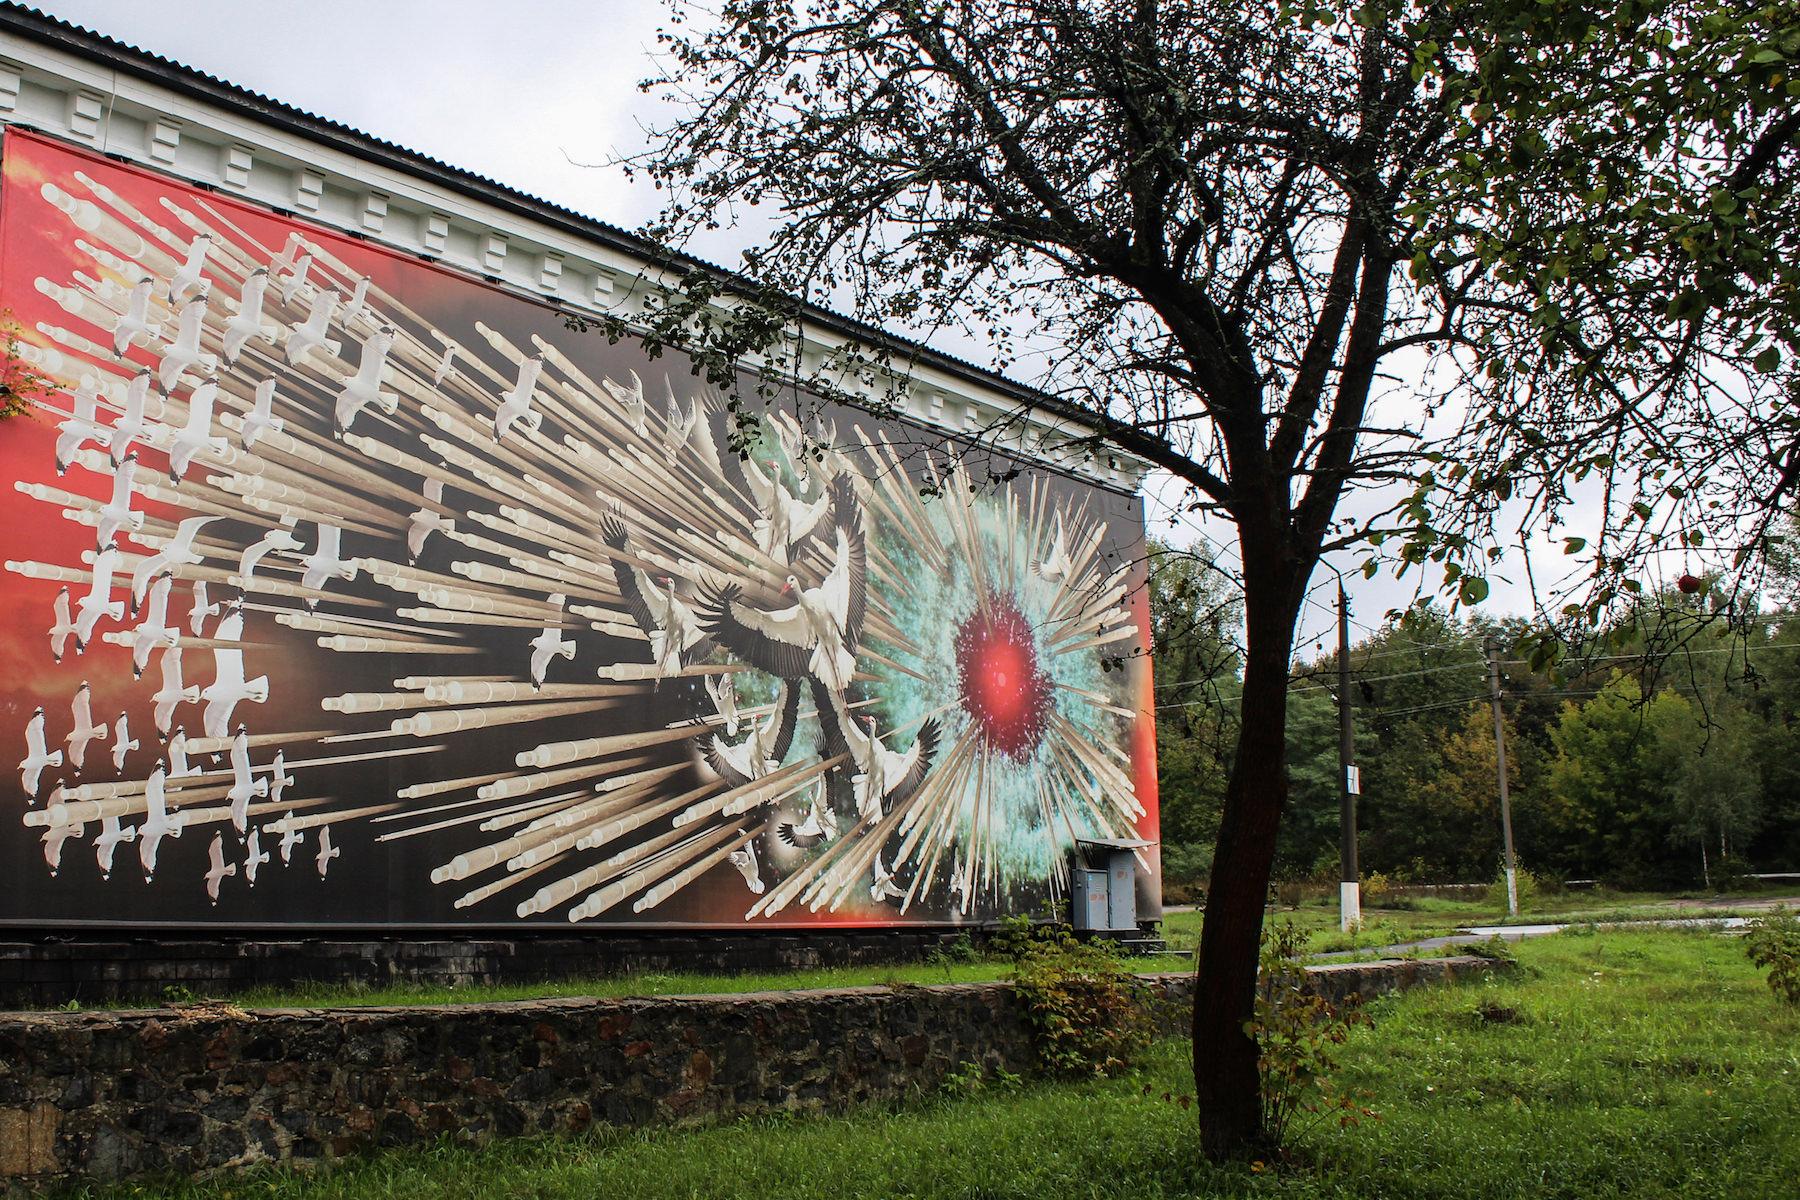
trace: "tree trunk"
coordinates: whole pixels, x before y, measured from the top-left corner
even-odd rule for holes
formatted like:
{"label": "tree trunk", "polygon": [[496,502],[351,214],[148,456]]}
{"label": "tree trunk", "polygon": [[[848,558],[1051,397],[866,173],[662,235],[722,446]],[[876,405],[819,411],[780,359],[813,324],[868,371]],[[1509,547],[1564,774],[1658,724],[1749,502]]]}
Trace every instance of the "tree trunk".
{"label": "tree trunk", "polygon": [[1239,1156],[1265,1147],[1256,1043],[1244,1026],[1253,1018],[1264,909],[1275,850],[1279,820],[1287,798],[1285,727],[1289,665],[1297,600],[1291,574],[1273,571],[1259,581],[1246,553],[1245,586],[1246,654],[1239,734],[1209,883],[1199,957],[1193,1025],[1196,1096],[1204,1150],[1213,1159]]}

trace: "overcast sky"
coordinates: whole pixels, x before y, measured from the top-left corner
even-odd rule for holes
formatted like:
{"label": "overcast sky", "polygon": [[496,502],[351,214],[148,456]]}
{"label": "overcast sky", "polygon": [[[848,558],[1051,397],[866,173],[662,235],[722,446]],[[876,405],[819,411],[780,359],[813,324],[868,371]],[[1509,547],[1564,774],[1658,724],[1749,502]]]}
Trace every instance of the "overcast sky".
{"label": "overcast sky", "polygon": [[[652,69],[656,30],[665,17],[659,0],[431,0],[39,0],[51,14],[288,103],[620,226],[633,227],[654,213],[656,192],[596,163],[642,144],[642,125],[655,122],[656,107],[636,86]],[[1361,626],[1377,625],[1385,611],[1412,599],[1414,579],[1402,583],[1384,575],[1370,582],[1353,576],[1351,599]],[[1318,590],[1303,619],[1303,655],[1331,633],[1329,572],[1320,570]],[[1528,598],[1515,552],[1485,609],[1496,615],[1525,611]],[[1192,538],[1191,525],[1157,520],[1161,496],[1151,496],[1152,535],[1179,542]],[[734,266],[736,244],[729,233],[693,249],[712,260]],[[979,360],[980,347],[957,345],[944,348]]]}

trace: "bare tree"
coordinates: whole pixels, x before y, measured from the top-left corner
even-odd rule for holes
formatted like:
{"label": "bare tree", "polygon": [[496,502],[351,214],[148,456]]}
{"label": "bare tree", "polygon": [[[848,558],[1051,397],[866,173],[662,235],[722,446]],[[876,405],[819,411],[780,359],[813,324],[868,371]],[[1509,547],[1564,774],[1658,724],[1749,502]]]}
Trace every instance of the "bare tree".
{"label": "bare tree", "polygon": [[[1241,720],[1208,897],[1194,1019],[1197,1100],[1207,1152],[1231,1155],[1261,1143],[1257,1047],[1250,1033],[1263,907],[1288,783],[1284,765],[1288,675],[1298,615],[1320,555],[1395,537],[1406,561],[1441,564],[1446,585],[1466,604],[1485,598],[1489,540],[1515,486],[1537,489],[1531,519],[1556,521],[1574,446],[1619,429],[1615,465],[1670,390],[1629,389],[1633,360],[1566,389],[1546,412],[1543,374],[1490,368],[1495,348],[1527,346],[1537,298],[1433,223],[1429,255],[1416,259],[1433,184],[1467,137],[1467,125],[1420,63],[1420,14],[1375,5],[1331,15],[1196,0],[729,0],[707,12],[676,1],[665,73],[645,86],[683,104],[636,166],[671,194],[651,234],[675,245],[720,222],[760,223],[766,231],[736,279],[671,260],[668,291],[647,294],[630,320],[657,344],[677,345],[749,407],[757,390],[737,383],[744,355],[758,356],[762,389],[857,375],[904,388],[907,346],[873,335],[850,362],[816,367],[797,352],[812,303],[838,305],[874,327],[923,338],[968,334],[993,346],[996,367],[1028,370],[1057,407],[1082,413],[1091,447],[1121,447],[1179,480],[1188,509],[1234,528],[1244,609]],[[1584,469],[1617,481],[1601,512],[1607,530],[1651,485],[1583,458]],[[1385,497],[1344,518],[1345,498],[1365,489]]]}

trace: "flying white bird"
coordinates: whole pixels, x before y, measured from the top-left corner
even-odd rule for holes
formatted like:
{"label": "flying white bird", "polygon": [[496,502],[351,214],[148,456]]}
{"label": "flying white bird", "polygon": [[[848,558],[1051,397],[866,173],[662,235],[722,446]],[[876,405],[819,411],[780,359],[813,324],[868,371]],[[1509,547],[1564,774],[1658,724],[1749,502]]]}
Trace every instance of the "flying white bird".
{"label": "flying white bird", "polygon": [[660,579],[661,589],[646,596],[646,602],[657,616],[659,628],[650,635],[651,651],[660,676],[667,677],[676,674],[688,660],[691,648],[706,640],[704,631],[700,628],[693,611],[678,595],[674,579],[664,574]]}
{"label": "flying white bird", "polygon": [[711,427],[710,414],[716,406],[709,391],[693,396],[689,412],[683,414],[676,399],[671,380],[665,375],[669,426],[665,436],[665,445],[671,455],[690,449],[711,478],[722,479],[721,461]]}
{"label": "flying white bird", "polygon": [[340,317],[340,321],[347,332],[350,328],[351,323],[360,317],[369,317],[373,320],[373,310],[365,303],[371,282],[366,276],[358,279]]}
{"label": "flying white bird", "polygon": [[839,476],[828,490],[832,495],[836,548],[833,567],[817,587],[803,587],[794,574],[787,575],[781,594],[795,598],[791,607],[767,612],[738,603],[739,587],[734,583],[715,589],[701,598],[699,627],[755,666],[785,679],[816,678],[836,695],[842,695],[854,677],[856,660],[853,648],[859,643],[866,606],[866,547],[849,477]]}
{"label": "flying white bird", "polygon": [[[407,539],[409,561],[416,563],[422,553],[428,538],[433,532],[449,533],[455,530],[455,520],[443,516],[432,508],[422,507],[410,514]],[[424,497],[430,504],[443,504],[443,480],[433,478],[424,481]]]}
{"label": "flying white bird", "polygon": [[134,451],[127,454],[114,473],[112,491],[109,501],[97,510],[96,535],[96,549],[103,550],[111,547],[119,531],[124,529],[135,533],[143,527],[145,513],[132,509],[137,456]]}
{"label": "flying white bird", "polygon": [[117,318],[112,329],[115,354],[122,357],[133,342],[148,344],[160,333],[160,324],[148,319],[153,287],[153,279],[146,277],[133,287],[129,295],[125,312]]}
{"label": "flying white bird", "polygon": [[115,851],[118,843],[136,841],[137,831],[136,826],[122,826],[118,816],[110,814],[101,818],[101,831],[95,839],[95,854],[103,879],[110,879]]}
{"label": "flying white bird", "polygon": [[948,890],[952,906],[966,912],[968,905],[968,888],[960,862],[960,856],[953,859],[949,877]]}
{"label": "flying white bird", "polygon": [[531,410],[535,388],[543,367],[542,355],[520,361],[518,378],[513,388],[506,393],[496,412],[494,425],[496,441],[503,440],[515,423],[523,423],[533,434],[541,428],[542,414]]}
{"label": "flying white bird", "polygon": [[[329,355],[336,356],[341,349],[341,342],[326,335],[339,298],[336,290],[319,290],[314,296],[306,322],[294,325],[287,339],[284,353],[289,364],[296,367],[305,365],[315,350],[323,349]],[[284,295],[284,302],[289,298]]]}
{"label": "flying white bird", "polygon": [[[334,578],[351,581],[357,577],[358,569],[353,563],[342,558],[340,552],[341,530],[335,526],[315,522],[318,539],[314,551],[300,560],[305,569],[302,579],[302,586],[313,591],[321,590],[327,581]],[[319,597],[313,596],[306,599],[309,608],[316,607]]]}
{"label": "flying white bird", "polygon": [[171,780],[182,778],[195,772],[187,759],[187,737],[184,726],[178,724],[169,737],[165,747],[165,756],[167,764],[167,778]]}
{"label": "flying white bird", "polygon": [[224,861],[222,832],[216,832],[209,846],[209,867],[204,877],[209,898],[215,906],[218,901],[221,884],[224,878],[236,875],[236,863],[229,864]]}
{"label": "flying white bird", "polygon": [[725,721],[724,730],[726,738],[736,738],[740,723],[735,680],[731,674],[703,676],[704,687],[718,714]]}
{"label": "flying white bird", "polygon": [[792,562],[792,547],[809,536],[825,516],[830,504],[829,489],[812,501],[801,500],[788,488],[783,478],[778,460],[770,458],[763,461],[769,469],[766,476],[752,457],[743,460],[744,478],[763,515],[754,522],[757,547],[766,555],[783,564]]}
{"label": "flying white bird", "polygon": [[267,797],[270,780],[266,777],[252,778],[247,728],[240,723],[233,737],[230,752],[230,765],[234,782],[227,793],[232,823],[240,836],[246,832],[249,800],[253,797]]}
{"label": "flying white bird", "polygon": [[601,384],[611,397],[622,405],[635,432],[641,437],[648,436],[648,407],[641,379],[634,370],[629,371],[633,386],[628,389],[608,379],[601,379]]}
{"label": "flying white bird", "polygon": [[873,860],[872,873],[873,880],[870,890],[871,899],[878,903],[890,899],[903,898],[905,890],[895,885],[893,872],[882,861],[879,850]]}
{"label": "flying white bird", "polygon": [[203,635],[205,619],[210,616],[217,616],[221,610],[220,602],[208,600],[208,584],[203,580],[196,580],[192,585],[189,618],[189,629],[196,636]]}
{"label": "flying white bird", "polygon": [[332,845],[329,825],[322,825],[319,831],[319,848],[316,858],[317,869],[320,877],[325,879],[329,863],[332,859],[341,856],[340,849]]}
{"label": "flying white bird", "polygon": [[172,576],[166,573],[158,577],[150,589],[148,605],[144,617],[131,633],[134,678],[141,678],[148,664],[151,653],[158,648],[166,650],[179,644],[179,631],[167,624],[167,605],[173,582]]}
{"label": "flying white bird", "polygon": [[[530,675],[534,690],[540,688],[544,681],[551,658],[558,657],[573,661],[576,651],[575,640],[563,638],[561,628],[555,625],[548,625],[530,641],[532,652],[529,665]],[[565,595],[558,593],[549,595],[547,602],[560,612],[565,602]]]}
{"label": "flying white bird", "polygon": [[263,322],[263,310],[268,282],[268,269],[259,267],[253,270],[245,279],[237,312],[225,327],[222,348],[223,361],[228,365],[234,364],[250,338],[259,338],[272,347],[277,339],[278,326]]}
{"label": "flying white bird", "polygon": [[183,687],[181,659],[182,651],[178,646],[166,650],[161,659],[161,687],[151,698],[154,704],[154,720],[160,734],[167,735],[170,729],[173,713],[178,704],[199,702],[199,686]]}
{"label": "flying white bird", "polygon": [[462,348],[435,329],[431,335],[444,344],[444,350],[433,372],[433,386],[439,388],[454,371],[454,360],[457,354],[461,352]]}
{"label": "flying white bird", "polygon": [[75,622],[75,632],[78,653],[84,651],[86,646],[92,639],[95,627],[102,616],[115,621],[123,619],[126,609],[125,601],[112,601],[112,581],[119,559],[119,551],[109,545],[96,555],[92,568],[92,582],[89,592],[76,603],[79,614]]}
{"label": "flying white bird", "polygon": [[699,625],[693,609],[677,594],[673,580],[665,575],[655,580],[626,556],[630,553],[630,537],[618,513],[607,513],[599,525],[603,543],[616,552],[610,556],[615,581],[628,612],[649,641],[652,658],[660,678],[709,653],[713,643]]}
{"label": "flying white bird", "polygon": [[663,435],[665,451],[672,460],[685,448],[703,423],[703,406],[697,396],[690,409],[684,413],[674,393],[672,382],[665,374],[666,417]]}
{"label": "flying white bird", "polygon": [[[869,824],[875,823],[895,804],[902,803],[918,790],[930,768],[939,738],[939,728],[935,720],[926,720],[907,751],[897,752],[887,749],[878,733],[875,716],[868,715],[862,718],[867,727],[866,735],[856,734],[853,722],[842,722],[842,730],[858,770],[852,777],[859,818]],[[821,721],[837,725],[840,719],[836,713],[821,713]]]}
{"label": "flying white bird", "polygon": [[300,232],[290,232],[283,249],[274,256],[267,269],[272,279],[279,276],[293,267],[306,245]]}
{"label": "flying white bird", "polygon": [[246,858],[244,864],[244,876],[249,886],[254,889],[259,868],[271,860],[270,854],[260,848],[260,828],[253,828],[250,832],[246,849]]}
{"label": "flying white bird", "polygon": [[742,875],[750,891],[759,895],[764,892],[765,886],[761,876],[756,854],[754,840],[747,842],[729,855],[729,861]]}
{"label": "flying white bird", "polygon": [[71,839],[79,839],[84,835],[85,823],[81,822],[68,823],[48,826],[42,836],[44,858],[53,877],[58,873],[64,843]]}
{"label": "flying white bird", "polygon": [[278,750],[271,766],[271,774],[268,781],[268,798],[271,804],[279,804],[286,788],[295,782],[295,776],[286,769],[284,751]]}
{"label": "flying white bird", "polygon": [[[228,736],[231,718],[237,704],[246,700],[255,703],[266,702],[269,692],[267,675],[248,681],[243,676],[243,650],[235,648],[215,648],[213,652],[215,667],[215,680],[200,692],[200,697],[205,703],[203,730],[205,737],[222,739]],[[241,603],[233,601],[214,633],[220,642],[233,643],[242,639],[243,617]]]}
{"label": "flying white bird", "polygon": [[111,432],[99,425],[97,417],[98,382],[95,376],[86,375],[72,396],[73,414],[58,424],[59,435],[53,452],[58,476],[65,474],[78,451],[91,439],[103,447],[108,445]]}
{"label": "flying white bird", "polygon": [[836,816],[824,801],[824,788],[821,784],[813,786],[808,798],[806,815],[800,823],[784,822],[778,825],[777,835],[787,845],[798,848],[810,848],[836,837],[838,830]]}
{"label": "flying white bird", "polygon": [[[204,557],[193,549],[193,543],[198,530],[222,518],[204,516],[187,518],[181,521],[173,535],[153,554],[141,560],[133,572],[131,584],[131,607],[134,612],[141,604],[147,589],[154,580],[165,572],[173,574],[181,567],[200,564]],[[204,582],[196,582],[196,597],[203,597]]]}
{"label": "flying white bird", "polygon": [[156,866],[158,848],[164,837],[180,837],[186,818],[182,813],[168,813],[164,791],[165,767],[158,761],[146,781],[145,793],[147,808],[145,819],[138,829],[138,856],[147,882],[152,879]]}
{"label": "flying white bird", "polygon": [[382,391],[380,386],[388,355],[397,337],[393,328],[384,327],[373,333],[363,342],[361,356],[356,374],[345,381],[337,397],[334,414],[336,432],[340,435],[349,429],[358,414],[372,404],[389,414],[396,412],[399,405],[398,394]]}
{"label": "flying white bird", "polygon": [[304,840],[304,833],[292,826],[293,812],[284,813],[282,824],[282,832],[278,847],[281,860],[284,866],[290,863],[292,850]]}
{"label": "flying white bird", "polygon": [[171,304],[180,304],[186,297],[205,291],[204,269],[212,238],[211,233],[200,233],[190,244],[185,261],[172,278],[168,295]]}
{"label": "flying white bird", "polygon": [[258,563],[267,555],[278,551],[289,552],[301,549],[304,545],[287,527],[270,529],[258,540],[245,548],[239,559],[235,584],[241,590],[249,592]]}
{"label": "flying white bird", "polygon": [[752,722],[749,734],[743,741],[735,744],[718,735],[711,737],[702,753],[705,764],[731,787],[740,787],[773,771],[786,756],[792,743],[798,716],[799,689],[784,681],[778,687],[778,697],[766,718]]}
{"label": "flying white bird", "polygon": [[90,742],[104,739],[108,731],[105,726],[94,724],[91,712],[91,693],[89,683],[83,680],[70,703],[74,726],[65,739],[69,749],[68,761],[76,773],[80,774],[83,768],[86,748]]}
{"label": "flying white bird", "polygon": [[62,585],[53,606],[54,622],[49,631],[53,660],[60,663],[65,652],[68,638],[77,632],[71,613],[70,592],[67,585]]}
{"label": "flying white bird", "polygon": [[188,372],[198,369],[207,374],[217,369],[217,357],[201,349],[201,339],[208,307],[207,295],[203,292],[182,306],[179,313],[176,338],[164,351],[156,377],[165,395],[176,391]]}
{"label": "flying white bird", "polygon": [[106,444],[112,464],[118,466],[133,443],[144,435],[149,426],[145,413],[152,373],[147,369],[134,376],[127,385],[124,411],[120,418],[107,433]]}
{"label": "flying white bird", "polygon": [[176,436],[168,450],[170,467],[169,474],[171,482],[178,483],[185,475],[195,456],[203,452],[219,455],[224,454],[227,448],[226,438],[212,434],[212,410],[217,387],[216,381],[209,378],[191,392],[186,423]]}
{"label": "flying white bird", "polygon": [[116,773],[123,773],[126,754],[139,748],[139,741],[129,736],[129,721],[127,712],[121,711],[114,727],[114,740],[111,755]]}
{"label": "flying white bird", "polygon": [[22,785],[30,803],[35,797],[40,787],[42,769],[46,767],[60,767],[63,762],[63,750],[48,751],[45,736],[46,719],[44,709],[39,705],[26,725],[27,752],[25,758],[18,763],[22,778]]}
{"label": "flying white bird", "polygon": [[1060,509],[1054,516],[1050,547],[1044,556],[1035,566],[1036,572],[1044,579],[1051,582],[1059,582],[1068,578],[1074,571],[1073,560],[1067,548],[1063,517]]}
{"label": "flying white bird", "polygon": [[276,380],[271,377],[259,383],[255,389],[253,410],[245,417],[241,430],[241,439],[244,449],[251,450],[263,434],[270,431],[281,432],[286,428],[284,419],[271,416]]}
{"label": "flying white bird", "polygon": [[[282,290],[282,303],[287,304],[292,303],[299,289],[304,285],[313,262],[313,257],[310,253],[302,255],[295,260],[283,276],[281,284]],[[333,296],[335,304],[336,295],[334,291]]]}

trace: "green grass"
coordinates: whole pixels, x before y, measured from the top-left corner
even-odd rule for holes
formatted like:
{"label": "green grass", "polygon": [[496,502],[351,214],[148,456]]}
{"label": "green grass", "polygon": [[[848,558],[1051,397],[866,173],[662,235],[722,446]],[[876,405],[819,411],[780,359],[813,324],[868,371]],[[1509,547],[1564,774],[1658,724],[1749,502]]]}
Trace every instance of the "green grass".
{"label": "green grass", "polygon": [[[445,1005],[559,998],[613,998],[736,993],[896,984],[916,985],[991,981],[1005,977],[1011,962],[982,958],[976,961],[851,966],[759,974],[633,973],[614,976],[457,987],[434,984],[400,982],[380,987],[321,983],[221,992],[191,993],[183,987],[166,991],[166,1002],[184,1004],[217,998],[241,1008],[295,1008]],[[146,1008],[146,1001],[121,1001],[82,1007],[113,1009]]]}
{"label": "green grass", "polygon": [[275,1170],[202,1184],[96,1189],[91,1197],[159,1196],[177,1200],[343,1200],[592,1196],[757,1198],[944,1197],[1267,1197],[1291,1200],[1634,1197],[1737,1198],[1794,1195],[1800,1160],[1800,1010],[1779,1006],[1734,941],[1695,932],[1552,936],[1522,945],[1517,977],[1459,987],[1421,990],[1374,1005],[1375,1026],[1355,1033],[1344,1052],[1343,1084],[1368,1091],[1381,1118],[1352,1128],[1324,1125],[1305,1131],[1290,1161],[1213,1167],[1199,1162],[1192,1114],[1173,1101],[1190,1087],[1185,1043],[1163,1043],[1135,1076],[1091,1084],[987,1088],[972,1095],[926,1097],[897,1110],[795,1120],[748,1120],[709,1129],[518,1141],[478,1150],[444,1145],[350,1162],[311,1176]]}
{"label": "green grass", "polygon": [[[1295,906],[1277,908],[1274,920],[1291,920],[1308,935],[1307,950],[1313,954],[1375,947],[1454,934],[1460,928],[1472,926],[1708,918],[1750,914],[1753,910],[1732,907],[1732,903],[1794,894],[1791,888],[1734,895],[1727,900],[1696,894],[1625,893],[1606,891],[1577,891],[1535,896],[1523,903],[1518,918],[1510,918],[1503,902],[1426,898],[1407,899],[1402,907],[1364,906],[1362,929],[1350,935],[1339,931],[1336,896],[1316,897]],[[1202,913],[1177,911],[1164,917],[1164,938],[1172,948],[1192,950],[1198,945]],[[1686,901],[1708,900],[1704,909]]]}

